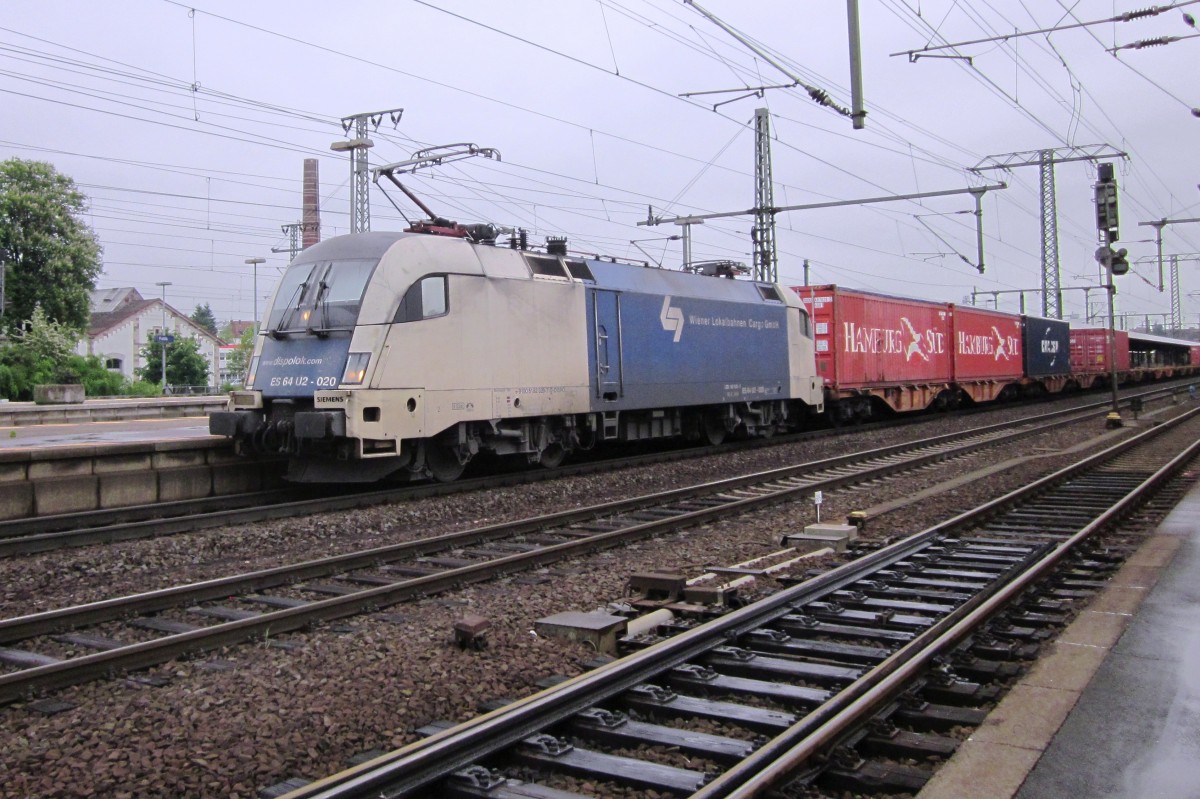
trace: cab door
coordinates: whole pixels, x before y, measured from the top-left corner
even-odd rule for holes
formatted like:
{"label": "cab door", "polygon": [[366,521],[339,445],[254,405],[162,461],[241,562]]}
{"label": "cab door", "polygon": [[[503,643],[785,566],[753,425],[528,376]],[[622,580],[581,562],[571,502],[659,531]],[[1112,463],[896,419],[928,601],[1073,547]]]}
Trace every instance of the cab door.
{"label": "cab door", "polygon": [[618,400],[623,394],[622,369],[621,314],[620,292],[597,290],[592,295],[593,326],[592,335],[593,358],[595,366],[595,395],[597,399],[612,402]]}

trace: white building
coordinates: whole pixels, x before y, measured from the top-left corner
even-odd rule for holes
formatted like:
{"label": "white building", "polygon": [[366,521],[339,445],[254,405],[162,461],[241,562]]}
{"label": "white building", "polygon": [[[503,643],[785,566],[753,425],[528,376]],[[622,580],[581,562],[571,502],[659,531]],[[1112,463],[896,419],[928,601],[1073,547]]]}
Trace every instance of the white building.
{"label": "white building", "polygon": [[229,362],[231,357],[240,347],[236,344],[224,344],[219,347],[219,373],[220,377],[219,381],[221,385],[241,385],[245,375],[243,370],[234,371],[230,366]]}
{"label": "white building", "polygon": [[220,371],[220,348],[224,342],[160,299],[144,299],[134,287],[95,290],[91,294],[91,320],[87,337],[78,344],[77,353],[81,355],[94,355],[102,359],[109,370],[120,373],[131,380],[137,380],[135,370],[146,366],[140,352],[150,336],[163,334],[196,339],[199,344],[199,352],[209,364],[207,383],[215,387]]}

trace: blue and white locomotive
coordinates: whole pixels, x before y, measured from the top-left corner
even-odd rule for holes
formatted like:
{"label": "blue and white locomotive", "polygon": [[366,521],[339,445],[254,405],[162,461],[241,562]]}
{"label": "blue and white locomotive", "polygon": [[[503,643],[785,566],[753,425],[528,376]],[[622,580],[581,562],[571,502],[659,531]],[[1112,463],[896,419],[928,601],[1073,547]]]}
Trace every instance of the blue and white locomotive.
{"label": "blue and white locomotive", "polygon": [[768,435],[823,411],[823,383],[815,374],[810,318],[795,294],[777,285],[567,255],[565,241],[552,241],[544,253],[496,245],[491,226],[455,226],[428,232],[373,232],[336,237],[306,249],[291,263],[276,290],[255,347],[244,390],[232,392],[228,409],[210,416],[210,432],[233,438],[240,451],[287,454],[290,479],[305,482],[373,481],[394,473],[453,481],[479,452],[520,456],[553,468],[569,453],[605,443],[679,437],[720,442],[727,434]]}

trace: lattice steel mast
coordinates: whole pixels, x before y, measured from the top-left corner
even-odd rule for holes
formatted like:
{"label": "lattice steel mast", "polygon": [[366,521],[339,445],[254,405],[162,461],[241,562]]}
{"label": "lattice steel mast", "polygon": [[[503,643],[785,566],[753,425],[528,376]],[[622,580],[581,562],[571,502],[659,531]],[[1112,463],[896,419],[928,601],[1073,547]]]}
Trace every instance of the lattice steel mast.
{"label": "lattice steel mast", "polygon": [[753,276],[755,280],[773,283],[777,281],[777,260],[775,220],[770,142],[770,114],[768,108],[760,108],[755,111],[756,146],[755,151],[755,219],[751,237],[753,248]]}
{"label": "lattice steel mast", "polygon": [[272,253],[280,253],[285,252],[289,253],[289,262],[294,259],[303,248],[301,241],[301,234],[309,232],[311,224],[302,222],[281,225],[282,232],[289,237],[289,246],[285,248],[271,248]]}
{"label": "lattice steel mast", "polygon": [[374,145],[368,136],[368,123],[373,130],[377,130],[385,114],[389,117],[394,126],[398,124],[404,109],[398,108],[382,111],[363,113],[342,118],[341,123],[344,131],[348,136],[352,127],[354,131],[353,138],[348,141],[339,141],[332,144],[331,149],[338,152],[349,151],[351,158],[351,201],[350,226],[352,234],[370,231],[370,191],[371,181],[369,175],[368,150]]}
{"label": "lattice steel mast", "polygon": [[1196,253],[1170,254],[1169,280],[1170,286],[1170,324],[1173,335],[1183,328],[1182,295],[1179,271],[1180,262],[1200,262],[1200,254]]}
{"label": "lattice steel mast", "polygon": [[1041,222],[1041,279],[1043,304],[1042,315],[1049,318],[1062,319],[1061,272],[1058,245],[1058,231],[1055,176],[1054,171],[1054,150],[1044,150],[1039,153],[1039,163]]}
{"label": "lattice steel mast", "polygon": [[1096,161],[1109,158],[1128,158],[1127,154],[1105,144],[1047,149],[988,156],[969,171],[977,173],[992,169],[1010,170],[1015,167],[1038,165],[1040,170],[1040,187],[1042,246],[1042,315],[1050,318],[1062,319],[1061,275],[1058,247],[1058,232],[1054,164],[1076,161]]}

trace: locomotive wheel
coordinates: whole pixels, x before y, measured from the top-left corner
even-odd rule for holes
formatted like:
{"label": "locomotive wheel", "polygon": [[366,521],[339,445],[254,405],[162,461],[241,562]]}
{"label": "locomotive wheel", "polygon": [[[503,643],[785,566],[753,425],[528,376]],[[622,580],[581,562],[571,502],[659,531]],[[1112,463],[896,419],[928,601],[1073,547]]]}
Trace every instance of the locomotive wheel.
{"label": "locomotive wheel", "polygon": [[453,447],[435,442],[430,441],[425,443],[425,462],[432,476],[439,482],[453,482],[463,474],[466,464],[460,461]]}
{"label": "locomotive wheel", "polygon": [[704,431],[705,437],[708,443],[713,446],[717,446],[723,443],[727,435],[727,431],[723,421],[717,414],[707,414],[704,419]]}
{"label": "locomotive wheel", "polygon": [[550,469],[558,468],[563,462],[566,456],[567,452],[561,444],[557,443],[552,443],[540,452],[539,457],[539,463],[544,467]]}

